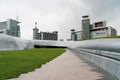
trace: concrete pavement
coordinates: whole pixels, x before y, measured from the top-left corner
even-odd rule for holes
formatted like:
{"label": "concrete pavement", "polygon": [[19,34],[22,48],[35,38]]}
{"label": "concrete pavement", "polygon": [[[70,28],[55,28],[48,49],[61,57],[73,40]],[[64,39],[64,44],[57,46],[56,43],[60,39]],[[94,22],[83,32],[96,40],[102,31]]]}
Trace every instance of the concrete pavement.
{"label": "concrete pavement", "polygon": [[55,59],[44,65],[40,68],[35,70],[35,71],[27,73],[28,74],[23,74],[18,77],[19,78],[9,79],[10,80],[114,80],[113,77],[108,74],[107,74],[103,71],[100,70],[100,71],[96,68],[89,65],[83,60],[79,58],[74,54],[68,50],[65,53]]}

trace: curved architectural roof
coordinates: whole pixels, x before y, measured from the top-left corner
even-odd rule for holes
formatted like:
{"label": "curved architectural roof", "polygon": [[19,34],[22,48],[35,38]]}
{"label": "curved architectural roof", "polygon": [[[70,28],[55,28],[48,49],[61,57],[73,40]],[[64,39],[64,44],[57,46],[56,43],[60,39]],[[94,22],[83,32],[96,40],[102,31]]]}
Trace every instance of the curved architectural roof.
{"label": "curved architectural roof", "polygon": [[33,48],[33,44],[32,41],[25,40],[18,38],[6,35],[0,34],[0,50],[19,50],[26,49]]}
{"label": "curved architectural roof", "polygon": [[75,48],[77,47],[87,49],[91,49],[100,50],[109,51],[120,52],[120,39],[118,38],[102,39],[91,40],[79,41],[58,41],[42,40],[26,40],[10,36],[6,35],[0,34],[0,50],[20,50],[34,48],[34,45],[43,46],[47,46],[62,47]]}

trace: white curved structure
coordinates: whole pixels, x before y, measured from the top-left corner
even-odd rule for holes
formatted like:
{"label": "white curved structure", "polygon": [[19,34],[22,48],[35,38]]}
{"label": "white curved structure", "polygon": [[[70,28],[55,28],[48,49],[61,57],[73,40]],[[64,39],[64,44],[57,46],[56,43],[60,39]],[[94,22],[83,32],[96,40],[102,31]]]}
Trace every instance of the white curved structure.
{"label": "white curved structure", "polygon": [[26,40],[10,36],[6,35],[0,34],[0,50],[18,50],[27,49],[34,48],[34,45],[43,46],[48,46],[53,47],[51,46],[56,47],[62,47],[75,48],[77,47],[87,49],[91,49],[100,50],[109,51],[120,52],[120,38],[116,38],[104,39],[88,40],[82,41],[58,41],[42,40]]}
{"label": "white curved structure", "polygon": [[18,38],[6,35],[0,34],[0,50],[20,50],[32,48],[34,47],[32,41],[26,40],[25,40]]}
{"label": "white curved structure", "polygon": [[104,38],[106,39],[100,39],[92,40],[78,41],[52,41],[38,40],[33,40],[33,44],[35,45],[46,46],[56,46],[61,47],[76,48],[77,47],[87,49],[103,50],[107,51],[120,52],[120,38],[112,38],[108,39]]}
{"label": "white curved structure", "polygon": [[71,47],[72,48],[77,47],[76,42],[72,41],[57,41],[43,40],[33,40],[33,44],[36,45],[45,46],[49,46],[53,47],[51,46],[62,47]]}

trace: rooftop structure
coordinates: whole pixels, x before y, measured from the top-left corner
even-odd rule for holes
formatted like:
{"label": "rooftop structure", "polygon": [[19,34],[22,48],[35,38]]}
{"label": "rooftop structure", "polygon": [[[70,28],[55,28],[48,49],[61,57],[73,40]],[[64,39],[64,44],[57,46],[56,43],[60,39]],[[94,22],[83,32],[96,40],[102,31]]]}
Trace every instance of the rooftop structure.
{"label": "rooftop structure", "polygon": [[84,15],[86,16],[82,16],[82,18],[89,18],[89,15]]}

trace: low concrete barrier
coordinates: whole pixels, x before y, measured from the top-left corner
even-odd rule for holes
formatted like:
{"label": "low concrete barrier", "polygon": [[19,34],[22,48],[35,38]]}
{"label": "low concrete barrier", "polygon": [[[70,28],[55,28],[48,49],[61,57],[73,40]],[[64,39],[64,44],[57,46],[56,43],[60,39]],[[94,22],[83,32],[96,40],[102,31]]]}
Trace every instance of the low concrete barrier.
{"label": "low concrete barrier", "polygon": [[103,51],[97,50],[86,49],[76,48],[70,48],[69,50],[73,51],[74,53],[80,57],[81,57],[92,63],[93,63],[100,68],[114,76],[116,79],[116,80],[120,80],[120,53],[114,52]]}

